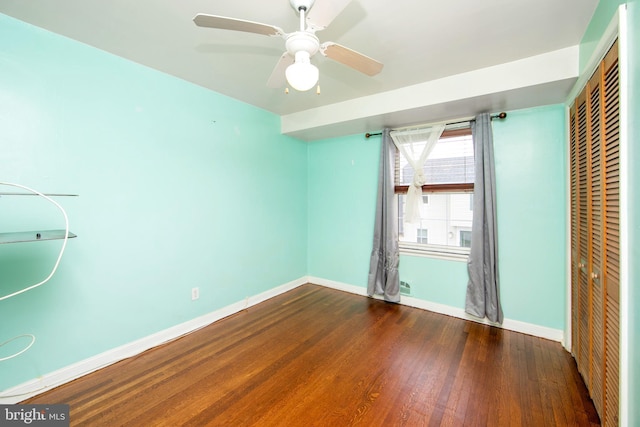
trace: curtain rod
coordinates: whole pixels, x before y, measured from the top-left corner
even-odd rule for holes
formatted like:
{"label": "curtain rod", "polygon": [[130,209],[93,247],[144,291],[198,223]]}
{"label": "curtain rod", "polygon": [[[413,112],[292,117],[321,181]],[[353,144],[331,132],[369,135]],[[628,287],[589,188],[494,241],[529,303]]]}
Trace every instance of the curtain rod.
{"label": "curtain rod", "polygon": [[[501,113],[493,115],[490,116],[491,119],[504,119],[508,116],[506,112],[501,112]],[[451,125],[470,122],[475,121],[475,119],[469,119],[471,120],[466,120],[462,121],[447,123],[447,125]],[[377,133],[366,133],[365,136],[367,139],[372,136],[375,136],[382,135],[382,131]]]}

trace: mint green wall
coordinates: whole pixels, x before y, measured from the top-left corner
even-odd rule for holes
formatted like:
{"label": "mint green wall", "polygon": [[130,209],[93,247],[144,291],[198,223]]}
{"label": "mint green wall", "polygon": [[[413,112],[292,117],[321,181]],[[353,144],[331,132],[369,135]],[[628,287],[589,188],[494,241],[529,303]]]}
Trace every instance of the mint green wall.
{"label": "mint green wall", "polygon": [[[496,166],[497,170],[501,290],[505,317],[564,330],[565,296],[566,170],[564,132],[564,107],[558,105],[509,113],[507,120],[494,124]],[[309,273],[313,276],[359,286],[366,287],[371,246],[380,138],[366,140],[361,134],[348,137],[312,142],[309,146]],[[465,263],[424,258],[402,255],[400,262],[400,278],[411,283],[413,297],[460,308],[464,307],[467,277]]]}
{"label": "mint green wall", "polygon": [[400,278],[411,285],[411,296],[423,300],[458,308],[464,308],[466,290],[468,279],[467,266],[466,262],[445,260],[405,255],[401,255],[400,264]]}
{"label": "mint green wall", "polygon": [[[28,380],[307,275],[307,197],[306,166],[307,144],[281,135],[277,116],[98,50],[0,15],[0,181],[17,182],[43,191],[77,193],[81,197],[56,199],[68,210],[72,230],[80,237],[69,242],[59,270],[50,282],[37,289],[0,303],[0,342],[23,333],[34,333],[38,340],[23,356],[0,363],[0,390]],[[60,242],[0,245],[0,296],[34,282],[48,273],[55,259]],[[0,232],[40,227],[57,228],[63,224],[60,216],[39,198],[0,197]],[[200,299],[192,303],[189,290],[200,287]],[[26,341],[0,349],[1,358]]]}
{"label": "mint green wall", "polygon": [[374,221],[380,145],[380,138],[365,139],[363,134],[312,142],[308,145],[308,215],[309,219],[308,230],[309,241],[308,256],[309,275],[354,285],[366,287]]}
{"label": "mint green wall", "polygon": [[581,41],[579,51],[579,67],[580,73],[584,72],[587,65],[597,46],[597,45],[615,13],[619,5],[626,3],[626,0],[600,0],[597,7]]}
{"label": "mint green wall", "polygon": [[566,298],[566,192],[567,170],[565,132],[565,110],[562,104],[532,109],[510,112],[506,120],[494,122],[494,144],[496,168],[500,274],[502,302],[505,317],[562,330],[565,326]]}
{"label": "mint green wall", "polygon": [[629,339],[630,349],[628,357],[630,368],[630,391],[628,400],[630,404],[629,425],[640,425],[640,406],[636,403],[640,401],[640,351],[640,262],[640,243],[640,192],[640,172],[637,167],[640,163],[640,24],[640,0],[633,0],[628,2],[627,8],[629,33],[628,38],[629,84],[629,129],[629,163],[630,201],[629,224],[630,234],[628,239],[630,248],[629,259],[630,270],[629,284],[630,288],[629,321]]}

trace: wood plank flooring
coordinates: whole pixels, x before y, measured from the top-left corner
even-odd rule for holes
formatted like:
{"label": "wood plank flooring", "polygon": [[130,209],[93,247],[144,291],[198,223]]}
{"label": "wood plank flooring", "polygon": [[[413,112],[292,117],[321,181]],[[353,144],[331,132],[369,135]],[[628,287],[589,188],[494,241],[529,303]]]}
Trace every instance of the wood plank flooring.
{"label": "wood plank flooring", "polygon": [[312,285],[305,285],[165,345],[108,367],[31,399],[24,403],[70,403],[71,425],[105,426],[446,426],[600,426],[599,419],[572,357],[558,343],[404,306],[397,305]]}

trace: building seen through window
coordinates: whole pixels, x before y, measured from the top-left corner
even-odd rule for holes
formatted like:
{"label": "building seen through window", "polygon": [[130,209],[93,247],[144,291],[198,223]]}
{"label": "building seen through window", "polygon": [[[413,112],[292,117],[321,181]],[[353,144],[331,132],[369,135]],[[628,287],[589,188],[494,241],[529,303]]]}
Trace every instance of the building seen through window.
{"label": "building seen through window", "polygon": [[[420,218],[418,222],[404,223],[404,210],[406,203],[406,190],[413,181],[415,170],[398,150],[396,158],[396,192],[398,196],[399,242],[452,247],[470,247],[473,210],[473,193],[474,171],[473,141],[469,128],[449,132],[445,131],[436,144],[424,164],[425,183],[420,205]],[[414,143],[414,149],[419,152],[422,148],[419,143]]]}

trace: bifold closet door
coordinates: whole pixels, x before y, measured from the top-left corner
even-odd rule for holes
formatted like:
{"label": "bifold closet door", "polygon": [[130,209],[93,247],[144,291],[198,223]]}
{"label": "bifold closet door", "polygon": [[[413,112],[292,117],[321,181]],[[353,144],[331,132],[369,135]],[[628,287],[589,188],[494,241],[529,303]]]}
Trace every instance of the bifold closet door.
{"label": "bifold closet door", "polygon": [[603,424],[607,426],[618,426],[619,342],[619,162],[619,93],[616,42],[570,108],[570,184],[571,206],[571,240],[572,350],[580,372],[584,379]]}

